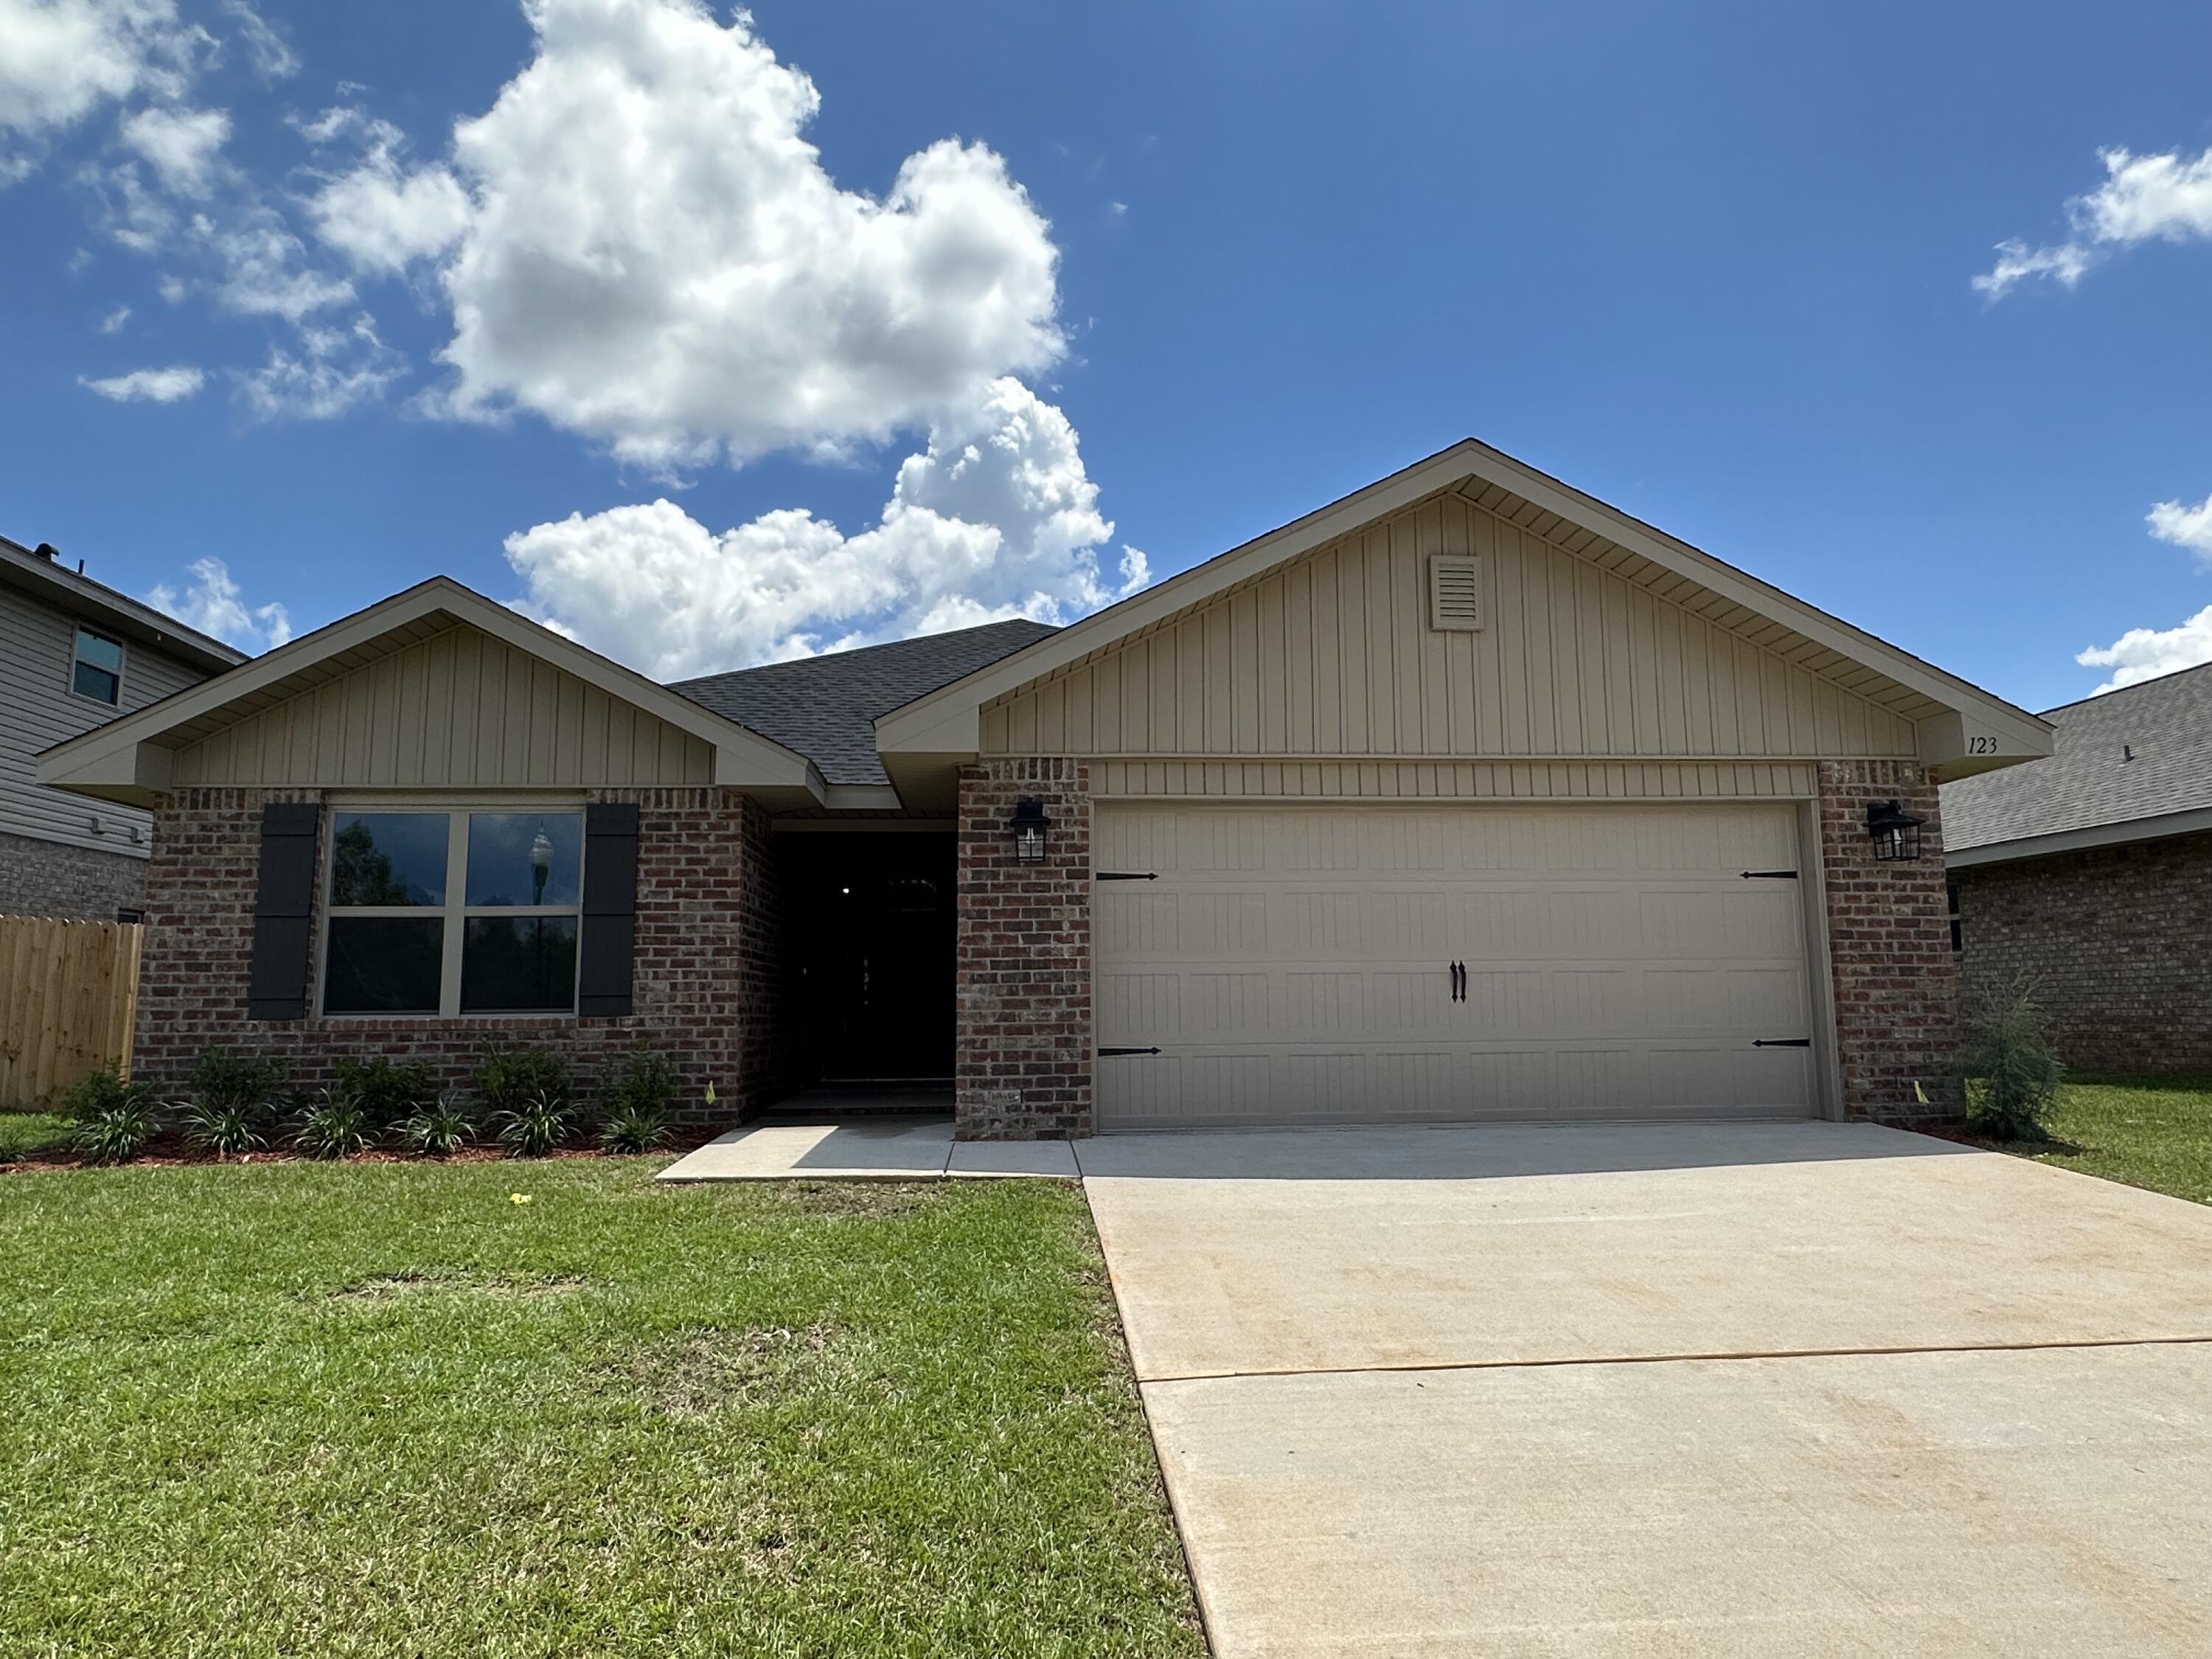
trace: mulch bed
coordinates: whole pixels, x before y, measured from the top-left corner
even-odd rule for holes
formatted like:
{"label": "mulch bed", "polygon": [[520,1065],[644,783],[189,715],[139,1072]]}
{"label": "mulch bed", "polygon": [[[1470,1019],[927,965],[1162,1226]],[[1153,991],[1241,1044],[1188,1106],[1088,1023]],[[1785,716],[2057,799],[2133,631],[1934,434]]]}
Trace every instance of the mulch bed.
{"label": "mulch bed", "polygon": [[[465,1163],[507,1160],[508,1154],[496,1145],[470,1146],[441,1160],[378,1147],[342,1159],[313,1159],[284,1147],[280,1140],[267,1149],[231,1158],[194,1151],[179,1133],[168,1133],[155,1136],[142,1156],[131,1161],[132,1165],[162,1168],[225,1164],[248,1164],[324,1162],[336,1164]],[[0,1176],[99,1167],[65,1146],[46,1149],[12,1161],[0,1161]],[[698,1148],[736,1126],[726,1125],[710,1127],[685,1126],[672,1128],[667,1139],[654,1152],[674,1158]],[[593,1145],[570,1145],[544,1155],[553,1159],[595,1159],[615,1156]]]}

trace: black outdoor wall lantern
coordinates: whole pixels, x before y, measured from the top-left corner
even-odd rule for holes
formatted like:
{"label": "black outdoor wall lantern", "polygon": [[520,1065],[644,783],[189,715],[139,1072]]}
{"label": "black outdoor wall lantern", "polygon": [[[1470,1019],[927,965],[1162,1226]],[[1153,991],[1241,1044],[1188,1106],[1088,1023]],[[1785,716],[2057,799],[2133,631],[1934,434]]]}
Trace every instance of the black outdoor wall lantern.
{"label": "black outdoor wall lantern", "polygon": [[1039,799],[1025,796],[1018,801],[1013,815],[1012,829],[1017,862],[1027,865],[1039,864],[1044,861],[1048,821]]}
{"label": "black outdoor wall lantern", "polygon": [[1873,855],[1877,861],[1915,860],[1920,857],[1921,844],[1920,830],[1925,818],[1902,811],[1900,800],[1893,799],[1872,804],[1868,808],[1868,830],[1873,844]]}

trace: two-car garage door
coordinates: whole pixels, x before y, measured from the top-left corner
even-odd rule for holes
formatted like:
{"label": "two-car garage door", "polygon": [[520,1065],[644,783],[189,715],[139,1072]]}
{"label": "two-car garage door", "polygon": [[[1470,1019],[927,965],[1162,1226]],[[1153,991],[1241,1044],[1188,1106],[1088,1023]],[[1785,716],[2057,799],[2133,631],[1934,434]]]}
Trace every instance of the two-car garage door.
{"label": "two-car garage door", "polygon": [[1101,803],[1096,826],[1097,1111],[1103,1130],[1202,1124],[1533,1118],[1808,1115],[1816,1108],[1801,882],[1795,811],[1784,805],[1146,805]]}

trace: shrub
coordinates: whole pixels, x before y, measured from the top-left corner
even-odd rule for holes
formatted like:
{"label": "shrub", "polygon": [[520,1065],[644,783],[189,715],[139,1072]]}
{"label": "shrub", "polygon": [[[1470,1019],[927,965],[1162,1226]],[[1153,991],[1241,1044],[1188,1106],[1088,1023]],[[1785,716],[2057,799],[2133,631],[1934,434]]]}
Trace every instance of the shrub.
{"label": "shrub", "polygon": [[1970,1127],[2001,1140],[2049,1139],[2045,1121],[2065,1072],[2043,1030],[2031,982],[2023,979],[1991,998],[1972,1021],[1960,1065],[1967,1081],[1967,1118]]}
{"label": "shrub", "polygon": [[82,1123],[132,1104],[145,1104],[150,1110],[153,1091],[143,1083],[125,1083],[117,1066],[112,1064],[79,1078],[60,1094],[56,1109],[60,1115]]}
{"label": "shrub", "polygon": [[439,1158],[448,1157],[474,1138],[475,1127],[459,1091],[447,1091],[405,1120],[400,1129],[401,1138],[409,1149],[421,1155]]}
{"label": "shrub", "polygon": [[203,1051],[192,1066],[189,1085],[190,1097],[200,1109],[241,1107],[257,1114],[271,1107],[283,1090],[289,1075],[289,1063],[278,1058],[243,1056],[212,1048]]}
{"label": "shrub", "polygon": [[142,1154],[157,1127],[155,1103],[149,1094],[140,1094],[99,1107],[77,1121],[72,1137],[74,1146],[92,1163],[110,1164],[131,1161]]}
{"label": "shrub", "polygon": [[487,1110],[496,1116],[515,1114],[542,1096],[553,1103],[565,1114],[573,1097],[568,1065],[564,1058],[544,1048],[489,1047],[483,1051],[475,1076],[475,1090]]}
{"label": "shrub", "polygon": [[612,1152],[641,1152],[652,1150],[668,1138],[667,1115],[677,1090],[675,1066],[664,1056],[641,1050],[629,1057],[607,1084],[600,1135],[601,1145]]}
{"label": "shrub", "polygon": [[335,1088],[352,1097],[372,1129],[381,1131],[404,1121],[434,1097],[432,1071],[428,1062],[418,1060],[396,1060],[382,1056],[364,1060],[347,1056],[336,1061],[333,1069]]}
{"label": "shrub", "polygon": [[550,1152],[566,1137],[571,1126],[569,1103],[542,1091],[496,1115],[493,1120],[497,1137],[511,1157],[541,1157]]}
{"label": "shrub", "polygon": [[203,1098],[193,1104],[183,1114],[187,1140],[197,1149],[222,1157],[240,1156],[266,1146],[259,1129],[263,1114],[258,1104],[220,1098],[210,1100]]}
{"label": "shrub", "polygon": [[333,1087],[323,1089],[301,1115],[294,1139],[295,1146],[312,1158],[341,1158],[367,1150],[372,1137],[372,1128],[358,1099],[343,1090]]}

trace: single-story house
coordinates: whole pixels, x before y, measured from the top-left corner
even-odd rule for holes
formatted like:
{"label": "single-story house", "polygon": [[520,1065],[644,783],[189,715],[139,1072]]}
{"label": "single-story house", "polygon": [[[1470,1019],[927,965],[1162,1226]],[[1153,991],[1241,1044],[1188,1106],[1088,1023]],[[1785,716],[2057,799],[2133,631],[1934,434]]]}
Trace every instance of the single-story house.
{"label": "single-story house", "polygon": [[1937,783],[2048,754],[2050,728],[2030,714],[1490,447],[1467,441],[1062,629],[1017,622],[664,686],[444,579],[434,579],[43,756],[40,777],[58,787],[151,809],[156,822],[137,1067],[167,1080],[215,1042],[286,1054],[307,1081],[343,1053],[419,1054],[458,1078],[487,1041],[554,1044],[586,1065],[644,1042],[671,1054],[731,1112],[811,1083],[948,1078],[962,1135],[1015,1137],[1194,1125],[1527,1118],[1921,1115],[1942,1102],[1955,1016]]}
{"label": "single-story house", "polygon": [[1955,942],[1960,954],[1964,1000],[1970,1009],[2027,980],[2062,1057],[2078,1068],[2212,1073],[2212,665],[2192,668],[2046,712],[2056,738],[2051,757],[2015,768],[1947,783],[1941,789]]}
{"label": "single-story house", "polygon": [[48,543],[27,547],[0,536],[0,694],[8,714],[0,726],[0,915],[136,921],[143,909],[152,817],[139,805],[85,799],[39,784],[36,757],[41,750],[245,661],[245,654],[73,569]]}

